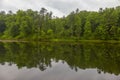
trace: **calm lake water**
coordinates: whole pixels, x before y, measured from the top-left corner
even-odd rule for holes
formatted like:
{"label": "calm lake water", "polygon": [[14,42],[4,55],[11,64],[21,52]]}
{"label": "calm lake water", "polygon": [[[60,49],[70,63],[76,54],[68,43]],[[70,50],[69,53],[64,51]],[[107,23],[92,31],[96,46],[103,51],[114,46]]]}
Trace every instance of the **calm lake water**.
{"label": "calm lake water", "polygon": [[0,80],[120,80],[120,44],[114,43],[115,44],[105,43],[83,43],[75,44],[65,43],[67,44],[61,43],[36,43],[0,43]]}

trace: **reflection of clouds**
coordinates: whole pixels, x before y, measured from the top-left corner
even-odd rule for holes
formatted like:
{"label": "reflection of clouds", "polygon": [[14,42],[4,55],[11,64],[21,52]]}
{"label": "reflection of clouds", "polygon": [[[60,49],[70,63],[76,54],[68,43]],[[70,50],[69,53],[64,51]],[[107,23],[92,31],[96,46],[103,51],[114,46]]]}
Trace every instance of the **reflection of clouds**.
{"label": "reflection of clouds", "polygon": [[18,74],[18,69],[15,65],[9,66],[10,65],[6,63],[5,65],[0,65],[0,80],[14,80],[14,75],[15,77],[17,72]]}
{"label": "reflection of clouds", "polygon": [[79,8],[81,10],[98,10],[98,8],[103,7],[103,8],[106,7],[112,7],[118,5],[119,5],[119,0],[101,0],[103,1],[99,0],[28,0],[30,1],[24,0],[0,0],[0,10],[5,10],[3,9],[7,10],[11,10],[16,11],[18,9],[26,9],[30,8],[36,10],[40,10],[41,7],[44,7],[50,10],[50,11],[52,10],[55,15],[59,16],[70,13],[72,11],[76,9],[77,8]]}
{"label": "reflection of clouds", "polygon": [[16,65],[14,65],[8,66],[10,65],[6,63],[5,65],[0,65],[0,80],[118,80],[120,79],[120,75],[116,76],[113,74],[105,73],[101,72],[101,74],[98,74],[97,69],[85,69],[87,70],[78,69],[78,72],[74,72],[76,71],[70,69],[68,65],[65,62],[63,65],[62,61],[57,62],[59,63],[52,62],[52,66],[51,68],[47,68],[45,71],[41,71],[37,68],[28,69],[25,67],[21,69],[18,69]]}
{"label": "reflection of clouds", "polygon": [[[30,69],[26,69],[25,67],[21,69],[18,69],[16,65],[11,65],[10,67],[8,63],[4,64],[6,65],[0,65],[0,80],[30,80],[30,78],[31,78],[38,74],[39,70],[40,69],[34,69],[36,68]],[[34,75],[34,73],[35,73],[35,74]]]}

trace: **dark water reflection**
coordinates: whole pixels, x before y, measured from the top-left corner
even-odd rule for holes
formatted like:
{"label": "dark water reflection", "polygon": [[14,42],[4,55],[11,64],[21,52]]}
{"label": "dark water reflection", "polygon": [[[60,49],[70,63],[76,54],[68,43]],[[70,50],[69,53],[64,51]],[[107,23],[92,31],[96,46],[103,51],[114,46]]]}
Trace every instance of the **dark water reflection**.
{"label": "dark water reflection", "polygon": [[49,43],[39,43],[39,45],[35,43],[0,43],[0,80],[120,80],[120,44],[99,43],[90,43],[72,44],[67,44]]}

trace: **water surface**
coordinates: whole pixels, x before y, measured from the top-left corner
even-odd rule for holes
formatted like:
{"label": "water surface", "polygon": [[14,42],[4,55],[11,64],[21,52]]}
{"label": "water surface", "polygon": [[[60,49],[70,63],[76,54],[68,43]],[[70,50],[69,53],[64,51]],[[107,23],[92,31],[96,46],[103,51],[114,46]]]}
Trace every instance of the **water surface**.
{"label": "water surface", "polygon": [[18,43],[0,43],[0,80],[120,80],[120,44],[114,43],[115,44],[105,43],[84,43],[74,44],[66,43],[68,44],[52,43],[38,43],[20,43],[16,42]]}

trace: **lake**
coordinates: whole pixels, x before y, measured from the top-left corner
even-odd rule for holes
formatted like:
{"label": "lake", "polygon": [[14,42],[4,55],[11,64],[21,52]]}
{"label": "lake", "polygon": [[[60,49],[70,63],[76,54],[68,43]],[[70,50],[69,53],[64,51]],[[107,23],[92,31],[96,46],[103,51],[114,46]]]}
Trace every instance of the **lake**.
{"label": "lake", "polygon": [[76,43],[31,43],[7,42],[9,43],[5,42],[4,43],[0,43],[0,80],[120,80],[120,44],[118,43]]}

